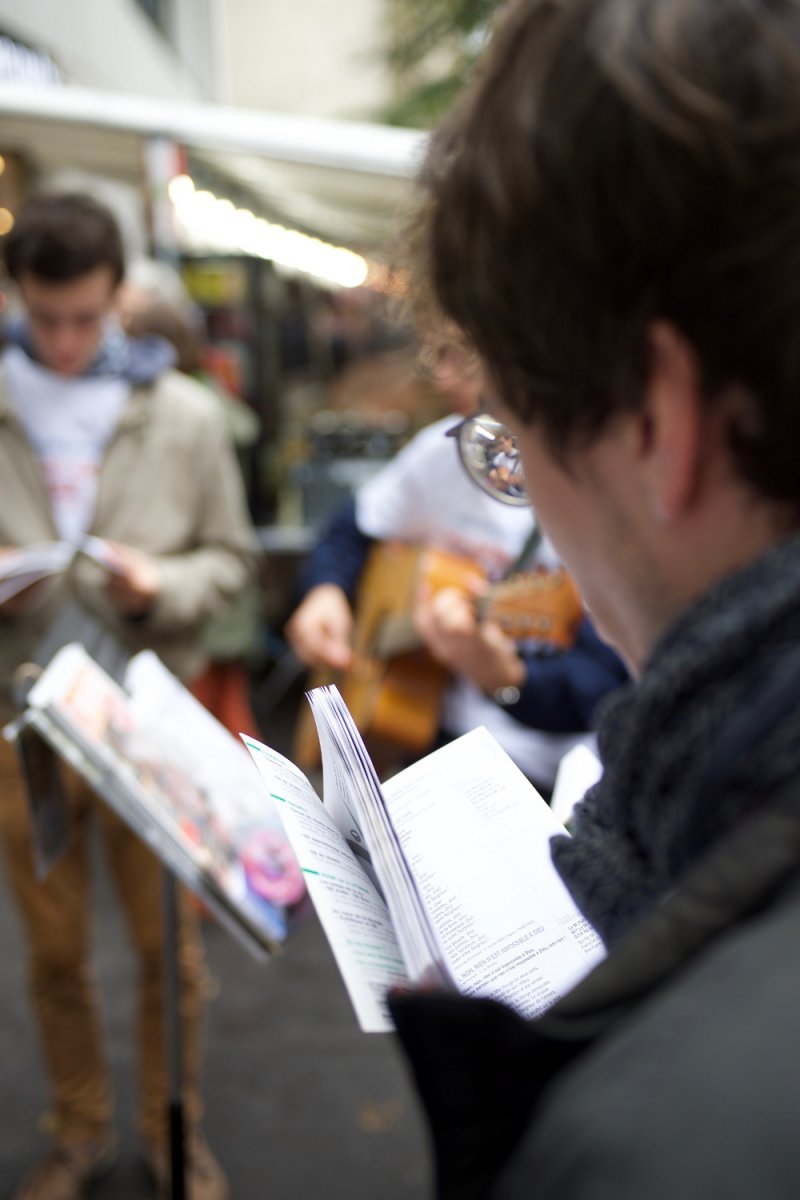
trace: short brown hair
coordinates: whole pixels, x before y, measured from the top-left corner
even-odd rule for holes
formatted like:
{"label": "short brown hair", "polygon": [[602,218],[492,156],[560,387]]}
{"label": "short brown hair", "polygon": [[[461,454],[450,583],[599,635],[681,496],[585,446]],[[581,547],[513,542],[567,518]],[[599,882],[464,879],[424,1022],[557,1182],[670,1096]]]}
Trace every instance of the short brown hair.
{"label": "short brown hair", "polygon": [[657,318],[668,319],[685,335],[698,355],[708,404],[730,384],[742,385],[753,401],[753,416],[730,436],[739,471],[769,497],[796,500],[800,494],[796,457],[800,439],[800,2],[794,0],[517,0],[506,15],[474,88],[433,138],[422,177],[428,198],[421,216],[426,261],[439,304],[475,343],[504,402],[524,420],[538,422],[556,453],[600,433],[620,410],[639,405],[647,366],[647,326]]}
{"label": "short brown hair", "polygon": [[110,267],[115,285],[121,281],[124,271],[124,252],[119,226],[110,210],[90,196],[79,193],[49,193],[35,196],[24,205],[17,216],[14,226],[5,239],[5,259],[9,274],[17,281],[26,274],[49,283],[66,283],[79,278],[102,266]]}

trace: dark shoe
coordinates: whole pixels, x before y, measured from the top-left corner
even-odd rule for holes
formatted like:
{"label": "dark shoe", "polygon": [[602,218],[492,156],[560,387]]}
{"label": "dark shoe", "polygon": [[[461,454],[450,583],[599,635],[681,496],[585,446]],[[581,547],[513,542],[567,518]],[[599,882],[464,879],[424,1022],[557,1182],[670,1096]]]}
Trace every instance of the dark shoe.
{"label": "dark shoe", "polygon": [[117,1155],[116,1139],[108,1138],[72,1143],[55,1143],[45,1159],[26,1173],[14,1194],[13,1200],[82,1200],[87,1195],[90,1183],[111,1166]]}
{"label": "dark shoe", "polygon": [[[230,1192],[227,1179],[220,1165],[210,1150],[202,1134],[194,1132],[186,1140],[186,1200],[230,1200]],[[145,1150],[145,1161],[156,1183],[159,1196],[166,1200],[171,1196],[170,1152],[164,1147],[148,1146]]]}

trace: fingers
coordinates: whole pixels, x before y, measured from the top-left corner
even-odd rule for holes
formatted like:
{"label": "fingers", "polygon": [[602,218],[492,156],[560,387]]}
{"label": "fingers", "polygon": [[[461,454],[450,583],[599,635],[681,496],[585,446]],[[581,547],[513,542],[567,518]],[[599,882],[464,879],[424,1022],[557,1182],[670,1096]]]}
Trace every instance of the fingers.
{"label": "fingers", "polygon": [[311,667],[326,667],[336,669],[348,669],[352,661],[351,641],[353,620],[349,603],[344,592],[335,585],[320,585],[309,593],[290,619],[285,628],[285,633],[294,652],[301,662]]}
{"label": "fingers", "polygon": [[7,618],[14,618],[24,614],[34,602],[45,585],[45,580],[37,580],[16,592],[0,605],[0,616]]}
{"label": "fingers", "polygon": [[347,636],[338,628],[329,626],[324,620],[316,620],[312,623],[304,620],[287,628],[290,643],[297,657],[308,666],[316,668],[325,667],[336,669],[346,669],[350,666],[352,654]]}
{"label": "fingers", "polygon": [[114,568],[106,585],[107,594],[116,608],[128,616],[141,615],[152,607],[160,592],[160,580],[157,563],[152,557],[138,550],[114,542],[111,546],[114,563]]}
{"label": "fingers", "polygon": [[413,617],[415,626],[422,639],[435,655],[438,647],[443,651],[452,639],[471,639],[476,635],[478,624],[473,603],[460,589],[446,588],[435,592],[421,590],[416,597]]}
{"label": "fingers", "polygon": [[471,599],[456,589],[444,589],[439,592],[418,597],[415,612],[415,627],[431,655],[451,671],[468,679],[477,686],[489,692],[510,684],[517,686],[524,677],[525,669],[515,644],[495,622],[479,622]]}

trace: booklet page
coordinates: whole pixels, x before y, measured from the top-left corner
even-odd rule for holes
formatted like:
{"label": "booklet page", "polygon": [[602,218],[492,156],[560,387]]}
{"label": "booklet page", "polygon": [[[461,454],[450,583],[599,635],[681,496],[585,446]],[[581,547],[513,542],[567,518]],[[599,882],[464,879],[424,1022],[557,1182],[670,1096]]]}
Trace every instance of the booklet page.
{"label": "booklet page", "polygon": [[389,989],[408,982],[402,958],[385,903],[351,849],[347,839],[300,770],[276,752],[251,737],[242,736],[272,799],[277,805],[287,835],[303,871],[308,891],[331,947],[362,1030],[369,1032],[389,1031],[393,1027],[384,1002]]}
{"label": "booklet page", "polygon": [[550,837],[565,832],[547,805],[490,734],[482,728],[460,737],[383,784],[388,810],[432,922],[444,948],[450,970],[461,994],[491,995],[531,1017],[543,1012],[605,955],[600,938],[577,909],[550,859]]}
{"label": "booklet page", "polygon": [[112,547],[104,540],[92,535],[87,535],[79,542],[74,544],[66,540],[34,543],[0,553],[0,604],[40,580],[66,570],[76,553],[80,553],[90,558],[111,574],[119,574],[122,569]]}
{"label": "booklet page", "polygon": [[321,743],[325,804],[336,820],[338,813],[347,814],[345,829],[352,833],[353,822],[365,842],[375,874],[372,878],[378,883],[387,905],[408,974],[414,982],[423,979],[452,987],[452,981],[445,967],[441,946],[423,905],[414,877],[388,815],[380,784],[360,734],[338,690],[333,685],[315,689],[308,694]]}
{"label": "booklet page", "polygon": [[0,604],[37,581],[65,569],[73,554],[73,549],[67,542],[55,542],[37,543],[7,551],[0,555]]}
{"label": "booklet page", "polygon": [[155,654],[146,650],[130,660],[125,679],[130,694],[131,730],[125,746],[146,784],[152,780],[161,799],[193,846],[195,855],[223,891],[256,924],[267,929],[281,941],[288,933],[288,910],[303,899],[305,892],[302,875],[288,844],[274,803],[265,797],[245,749],[167,669]]}

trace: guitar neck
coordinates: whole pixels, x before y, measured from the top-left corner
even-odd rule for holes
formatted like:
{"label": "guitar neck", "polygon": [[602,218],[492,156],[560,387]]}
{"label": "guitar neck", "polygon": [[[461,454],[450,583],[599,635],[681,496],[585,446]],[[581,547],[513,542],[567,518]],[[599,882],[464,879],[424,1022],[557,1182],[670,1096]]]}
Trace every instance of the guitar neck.
{"label": "guitar neck", "polygon": [[484,595],[476,600],[480,620],[494,620],[514,640],[537,639],[560,649],[568,648],[573,643],[576,629],[583,615],[582,601],[573,580],[565,569],[559,568],[553,571],[540,571],[524,572],[492,585]]}
{"label": "guitar neck", "polygon": [[384,662],[419,649],[422,643],[413,623],[412,614],[416,589],[423,580],[432,591],[454,586],[471,596],[479,621],[495,621],[513,640],[535,639],[561,649],[571,646],[582,612],[582,602],[570,575],[562,568],[521,572],[487,587],[485,578],[474,563],[453,554],[387,543],[374,550],[368,580],[364,580],[357,612],[357,632],[354,648],[360,657]]}
{"label": "guitar neck", "polygon": [[386,615],[380,622],[376,630],[371,648],[372,656],[384,660],[408,653],[419,648],[422,644],[410,613],[395,613]]}

